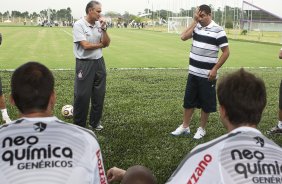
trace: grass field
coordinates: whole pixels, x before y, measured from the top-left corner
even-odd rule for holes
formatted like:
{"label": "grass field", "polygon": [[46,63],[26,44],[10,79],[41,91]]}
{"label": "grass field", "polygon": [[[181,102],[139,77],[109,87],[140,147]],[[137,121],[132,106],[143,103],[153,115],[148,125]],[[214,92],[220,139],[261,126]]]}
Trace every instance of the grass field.
{"label": "grass field", "polygon": [[[189,51],[191,46],[191,41],[184,42],[180,40],[179,35],[160,32],[132,29],[110,29],[109,32],[112,42],[109,48],[104,49],[104,53],[108,68],[187,68]],[[12,69],[27,61],[32,60],[40,61],[51,68],[55,68],[74,69],[74,56],[72,51],[73,47],[72,42],[72,28],[26,27],[0,27],[0,31],[3,35],[3,44],[0,48],[0,69]],[[282,62],[278,62],[278,54],[281,45],[275,44],[261,44],[250,42],[245,42],[230,40],[230,47],[231,55],[224,67],[280,67]]]}
{"label": "grass field", "polygon": [[[151,169],[157,177],[159,184],[163,184],[169,177],[186,154],[198,144],[206,142],[226,133],[220,122],[218,113],[212,113],[207,128],[207,135],[200,141],[193,140],[192,136],[173,137],[168,134],[182,122],[182,102],[187,75],[188,53],[192,42],[181,42],[178,35],[149,31],[113,29],[109,31],[112,41],[111,46],[104,50],[105,57],[108,69],[107,90],[103,120],[104,130],[96,134],[101,145],[106,169],[115,166],[126,168],[135,164],[145,165]],[[39,61],[54,69],[64,68],[69,69],[74,69],[74,60],[72,52],[72,44],[71,29],[62,28],[0,27],[4,37],[4,42],[0,49],[0,73],[5,93],[10,94],[9,84],[12,72],[4,70],[15,68],[26,61],[33,60]],[[281,63],[278,59],[279,45],[242,42],[230,40],[231,57],[220,71],[220,76],[233,71],[240,67],[244,67],[262,78],[266,83],[268,98],[268,102],[259,128],[263,133],[277,123],[278,93],[278,88],[282,75]],[[57,102],[54,113],[61,119],[60,109],[64,104],[72,104],[74,71],[70,70],[63,71],[53,70],[56,81]],[[191,125],[191,131],[195,133],[199,120],[199,111],[195,112]],[[13,119],[17,118],[17,110],[8,103],[8,111]],[[282,147],[282,136],[272,136],[271,138]],[[116,68],[153,68],[148,70],[140,69],[113,69]],[[152,69],[154,68],[176,68],[174,69]],[[71,122],[68,118],[64,121]]]}

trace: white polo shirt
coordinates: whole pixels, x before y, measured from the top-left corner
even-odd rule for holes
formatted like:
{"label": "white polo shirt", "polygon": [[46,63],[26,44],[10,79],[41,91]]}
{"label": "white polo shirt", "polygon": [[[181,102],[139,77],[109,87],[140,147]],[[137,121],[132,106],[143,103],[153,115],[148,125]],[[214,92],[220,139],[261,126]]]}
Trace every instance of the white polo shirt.
{"label": "white polo shirt", "polygon": [[84,49],[79,43],[79,42],[84,40],[89,42],[92,43],[100,43],[102,36],[102,31],[101,26],[99,21],[96,21],[94,25],[89,24],[85,19],[86,18],[81,18],[81,19],[75,22],[73,28],[73,35],[74,49],[73,47],[75,57],[79,59],[98,59],[102,57],[102,48],[87,50]]}

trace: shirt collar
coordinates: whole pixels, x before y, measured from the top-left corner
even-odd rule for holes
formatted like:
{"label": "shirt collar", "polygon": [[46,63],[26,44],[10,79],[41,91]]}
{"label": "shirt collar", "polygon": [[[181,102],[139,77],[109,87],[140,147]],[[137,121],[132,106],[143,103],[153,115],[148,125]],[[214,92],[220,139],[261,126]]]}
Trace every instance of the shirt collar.
{"label": "shirt collar", "polygon": [[197,26],[199,29],[204,28],[209,28],[213,27],[216,23],[212,20],[211,20],[210,24],[204,27],[200,25],[202,24],[198,23]]}
{"label": "shirt collar", "polygon": [[59,119],[55,116],[52,116],[48,117],[23,117],[19,119],[24,119],[30,121],[44,121],[42,122],[47,121],[59,121]]}
{"label": "shirt collar", "polygon": [[83,20],[85,23],[87,27],[92,27],[90,28],[98,27],[98,24],[96,24],[100,21],[95,21],[95,24],[93,25],[89,23],[86,19],[86,17],[84,17]]}
{"label": "shirt collar", "polygon": [[243,132],[253,132],[257,133],[262,134],[258,129],[246,126],[241,126],[243,127],[239,127],[231,131],[230,133]]}

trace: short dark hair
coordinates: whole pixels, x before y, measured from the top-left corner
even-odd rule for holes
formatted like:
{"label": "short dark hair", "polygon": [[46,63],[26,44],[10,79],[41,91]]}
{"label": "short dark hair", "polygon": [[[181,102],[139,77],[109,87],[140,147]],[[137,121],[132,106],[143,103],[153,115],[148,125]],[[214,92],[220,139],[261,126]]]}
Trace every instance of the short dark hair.
{"label": "short dark hair", "polygon": [[100,5],[101,3],[97,1],[90,1],[87,5],[85,10],[87,15],[89,13],[89,9],[92,8],[93,8],[97,5]]}
{"label": "short dark hair", "polygon": [[21,113],[27,113],[34,112],[43,111],[47,109],[50,97],[54,90],[54,78],[51,72],[48,68],[41,64],[37,62],[27,62],[19,67],[15,70],[12,76],[11,83],[11,94],[15,103],[15,104]]}
{"label": "short dark hair", "polygon": [[207,14],[209,14],[207,15],[211,14],[211,10],[210,6],[209,6],[205,4],[204,4],[200,6],[199,7],[199,11],[203,11]]}
{"label": "short dark hair", "polygon": [[136,165],[129,168],[128,168],[121,182],[121,184],[157,184],[157,180],[156,178],[151,171],[151,170],[146,167],[140,165]]}
{"label": "short dark hair", "polygon": [[265,85],[263,80],[250,73],[245,71],[244,69],[241,69],[224,77],[220,80],[218,85],[217,92],[219,104],[223,106],[225,109],[230,122],[235,126],[239,126],[243,124],[252,124],[256,125],[260,122],[262,113],[266,105],[266,92]]}

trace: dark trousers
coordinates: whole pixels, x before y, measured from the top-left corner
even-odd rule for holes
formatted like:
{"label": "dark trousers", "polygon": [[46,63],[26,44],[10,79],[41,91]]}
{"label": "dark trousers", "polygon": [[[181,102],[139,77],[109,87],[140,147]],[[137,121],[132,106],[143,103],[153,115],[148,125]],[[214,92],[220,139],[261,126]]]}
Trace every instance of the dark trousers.
{"label": "dark trousers", "polygon": [[282,79],[280,83],[279,94],[279,109],[282,110]]}
{"label": "dark trousers", "polygon": [[89,104],[91,101],[90,118],[90,125],[94,128],[98,126],[100,122],[102,115],[104,101],[106,89],[106,72],[105,63],[103,57],[96,60],[91,60],[85,59],[81,60],[76,58],[76,72],[74,88],[74,114],[73,119],[75,124],[83,127],[87,127],[86,126],[87,117],[89,109]]}

